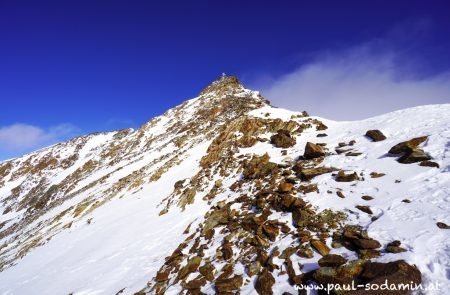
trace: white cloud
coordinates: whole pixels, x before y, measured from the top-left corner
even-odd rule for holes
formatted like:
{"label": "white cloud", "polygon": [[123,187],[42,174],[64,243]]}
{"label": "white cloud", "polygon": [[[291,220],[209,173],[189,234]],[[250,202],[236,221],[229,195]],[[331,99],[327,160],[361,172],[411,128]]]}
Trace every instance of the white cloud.
{"label": "white cloud", "polygon": [[345,120],[360,119],[403,108],[426,104],[445,103],[450,103],[450,70],[432,74],[424,74],[422,62],[413,51],[412,47],[417,47],[417,43],[423,41],[422,35],[426,33],[427,24],[420,23],[406,32],[404,27],[397,28],[388,34],[385,38],[373,40],[347,49],[327,52],[319,54],[310,62],[302,65],[293,72],[275,79],[261,83],[257,87],[262,90],[262,94],[277,106],[294,110],[306,110],[311,114],[333,119]]}
{"label": "white cloud", "polygon": [[80,131],[78,128],[71,124],[62,124],[45,129],[36,126],[20,123],[9,125],[9,126],[0,127],[0,159],[4,159],[10,157],[15,156],[62,141],[73,136]]}

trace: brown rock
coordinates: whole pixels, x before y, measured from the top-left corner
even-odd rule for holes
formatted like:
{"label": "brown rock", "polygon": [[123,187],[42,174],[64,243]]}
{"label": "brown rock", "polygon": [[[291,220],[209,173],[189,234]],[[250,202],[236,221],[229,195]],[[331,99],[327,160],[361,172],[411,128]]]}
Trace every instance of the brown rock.
{"label": "brown rock", "polygon": [[340,255],[333,254],[329,254],[324,256],[318,261],[319,266],[324,267],[336,267],[345,264],[347,261],[347,259],[346,259]]}
{"label": "brown rock", "polygon": [[359,178],[356,172],[352,172],[350,173],[343,171],[345,170],[340,170],[337,174],[335,178],[336,181],[339,182],[350,182],[354,181],[359,180]]}
{"label": "brown rock", "polygon": [[298,227],[301,226],[305,226],[310,220],[311,215],[307,210],[300,208],[295,208],[292,213],[293,222],[294,226]]}
{"label": "brown rock", "polygon": [[281,148],[287,148],[292,146],[296,144],[296,140],[291,135],[289,131],[290,130],[281,129],[276,132],[278,133],[272,136],[271,136],[270,140],[272,144],[276,147]]}
{"label": "brown rock", "polygon": [[327,167],[317,167],[315,168],[303,169],[299,171],[298,175],[300,176],[301,180],[306,181],[310,180],[315,177],[323,174],[330,173],[336,170],[335,168]]}
{"label": "brown rock", "polygon": [[233,257],[233,253],[232,244],[229,242],[225,242],[227,243],[224,243],[221,250],[223,259],[226,260],[228,260],[232,258]]}
{"label": "brown rock", "polygon": [[275,240],[279,233],[279,228],[276,226],[272,224],[264,224],[262,227],[262,229],[264,233],[268,238],[271,242],[276,241]]}
{"label": "brown rock", "polygon": [[370,196],[366,195],[365,195],[361,197],[363,200],[368,201],[375,199],[374,198]]}
{"label": "brown rock", "polygon": [[372,141],[376,142],[381,141],[386,139],[386,136],[379,130],[368,130],[365,135],[365,136],[369,137]]}
{"label": "brown rock", "polygon": [[352,242],[357,248],[362,249],[376,249],[381,247],[381,245],[377,240],[371,239],[354,239],[356,240],[352,240]]}
{"label": "brown rock", "polygon": [[405,153],[410,152],[420,144],[427,140],[428,136],[423,136],[421,137],[413,138],[413,139],[403,142],[400,143],[392,147],[389,151],[390,154],[398,155],[402,153]]}
{"label": "brown rock", "polygon": [[278,191],[282,193],[286,193],[291,192],[293,188],[293,184],[289,183],[285,181],[284,181],[280,182],[280,183],[278,187]]}
{"label": "brown rock", "polygon": [[200,288],[206,284],[206,279],[204,278],[197,278],[183,284],[183,286],[184,288],[189,290],[196,289],[200,290]]}
{"label": "brown rock", "polygon": [[184,278],[191,273],[196,272],[202,260],[202,258],[198,256],[195,256],[188,260],[187,266],[186,264],[181,270],[180,270],[178,275],[179,279],[183,279]]}
{"label": "brown rock", "polygon": [[319,240],[314,240],[310,241],[311,246],[320,254],[323,256],[329,254],[330,250],[330,249],[326,244]]}
{"label": "brown rock", "polygon": [[341,198],[345,198],[345,196],[341,191],[337,191],[336,194]]}
{"label": "brown rock", "polygon": [[272,287],[275,283],[275,279],[274,278],[267,268],[264,268],[260,275],[258,277],[255,283],[255,288],[258,294],[263,295],[271,295],[273,294]]}
{"label": "brown rock", "polygon": [[243,278],[239,275],[235,275],[234,277],[230,278],[221,279],[216,280],[215,284],[215,288],[217,292],[223,293],[230,292],[234,292],[240,289],[243,283]]}
{"label": "brown rock", "polygon": [[213,265],[209,263],[208,263],[204,265],[200,267],[199,268],[199,272],[209,281],[213,281],[214,279],[214,273],[215,269]]}
{"label": "brown rock", "polygon": [[419,162],[426,161],[431,159],[432,158],[423,151],[423,150],[416,148],[415,148],[410,151],[405,153],[403,156],[398,159],[398,162],[404,164],[409,164]]}
{"label": "brown rock", "polygon": [[391,253],[398,253],[404,252],[408,251],[404,248],[399,246],[388,245],[386,248],[386,252]]}
{"label": "brown rock", "polygon": [[320,157],[325,156],[325,152],[323,151],[322,147],[316,144],[309,142],[307,142],[305,147],[304,156],[305,159],[312,159]]}
{"label": "brown rock", "polygon": [[249,179],[256,179],[263,178],[271,174],[277,168],[277,164],[273,163],[269,161],[270,158],[267,153],[265,155],[261,156],[254,156],[247,165],[245,165],[243,173],[244,178]]}
{"label": "brown rock", "polygon": [[259,273],[259,272],[261,268],[261,263],[258,261],[253,261],[247,268],[247,272],[248,276],[252,277],[253,276]]}
{"label": "brown rock", "polygon": [[[373,285],[379,285],[384,284],[386,280],[388,285],[396,285],[399,290],[395,291],[383,291],[385,292],[376,291],[370,292],[371,295],[378,294],[376,295],[395,294],[409,294],[409,290],[402,290],[400,285],[421,284],[421,274],[417,267],[410,265],[403,260],[386,263],[370,262],[364,263],[364,269],[359,278],[365,283],[369,283]],[[360,294],[368,294],[362,292]]]}
{"label": "brown rock", "polygon": [[438,163],[431,161],[428,160],[420,162],[419,166],[428,167],[433,167],[438,168],[440,167]]}
{"label": "brown rock", "polygon": [[450,229],[450,226],[442,222],[438,222],[435,224],[439,227],[437,228],[444,229]]}
{"label": "brown rock", "polygon": [[385,173],[371,172],[370,174],[371,178],[379,178],[385,176]]}
{"label": "brown rock", "polygon": [[372,215],[373,213],[369,206],[356,205],[355,207],[359,210],[368,214]]}

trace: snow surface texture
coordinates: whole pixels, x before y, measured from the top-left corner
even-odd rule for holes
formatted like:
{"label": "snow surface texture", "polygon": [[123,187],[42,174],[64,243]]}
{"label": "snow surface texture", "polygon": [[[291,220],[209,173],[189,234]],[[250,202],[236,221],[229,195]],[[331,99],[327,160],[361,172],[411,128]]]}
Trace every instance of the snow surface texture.
{"label": "snow surface texture", "polygon": [[[448,231],[437,227],[436,222],[450,223],[450,104],[425,106],[402,110],[361,121],[339,122],[318,118],[328,126],[327,137],[317,138],[317,131],[307,130],[298,137],[296,145],[290,149],[288,156],[302,155],[306,141],[323,142],[332,147],[343,141],[356,140],[355,149],[363,154],[355,157],[345,157],[333,154],[325,158],[323,166],[333,166],[356,171],[364,171],[366,175],[373,171],[387,173],[384,177],[373,179],[369,182],[338,183],[346,197],[345,201],[326,193],[327,189],[336,189],[338,184],[331,178],[324,175],[316,177],[320,192],[308,194],[306,200],[321,209],[329,208],[335,210],[351,211],[350,220],[367,228],[371,236],[384,244],[398,239],[409,251],[398,254],[385,254],[376,260],[381,261],[404,259],[409,263],[416,264],[422,273],[424,283],[440,282],[442,290],[450,289],[450,237]],[[155,275],[167,256],[184,240],[183,230],[190,224],[200,222],[210,205],[198,198],[183,211],[175,207],[159,217],[161,201],[170,194],[176,181],[192,177],[199,169],[199,162],[212,140],[204,139],[189,147],[177,165],[169,168],[157,181],[140,183],[137,190],[123,191],[97,208],[77,219],[71,220],[70,226],[51,233],[46,242],[31,250],[0,273],[0,294],[115,294],[121,290],[126,294],[131,294],[142,289]],[[162,154],[176,150],[176,146],[159,143],[160,149],[149,150],[138,158],[119,160],[123,169],[116,170],[106,167],[99,169],[76,184],[80,188],[114,170],[115,172],[106,183],[98,183],[94,189],[87,190],[53,208],[26,228],[32,228],[41,221],[57,215],[67,209],[77,205],[90,195],[103,193],[103,187],[143,167]],[[406,165],[398,163],[394,157],[385,156],[390,147],[400,142],[428,134],[428,139],[422,147],[441,168],[422,167],[416,164]],[[282,163],[287,157],[268,142],[260,142],[252,147],[240,149],[239,154],[269,154],[273,162]],[[113,141],[114,133],[89,136],[85,146],[79,153],[79,159],[92,157],[96,147],[103,146]],[[266,105],[249,112],[250,117],[280,118],[286,121],[298,113]],[[172,111],[168,111],[144,136],[164,134]],[[51,183],[58,183],[85,163],[80,161],[70,168],[59,170],[49,176]],[[0,183],[0,200],[5,199],[22,180],[18,179]],[[370,129],[381,129],[388,139],[380,142],[372,142],[363,135]],[[378,219],[374,221],[366,214],[354,209],[355,205],[367,205],[371,207]],[[0,223],[22,218],[23,212],[14,211],[0,216]],[[294,290],[285,281],[274,286],[274,293]],[[187,102],[183,116],[190,117],[196,105],[196,99]],[[69,155],[74,152],[72,145],[60,151]],[[255,290],[249,287],[242,290],[241,294],[254,294]],[[362,200],[361,195],[371,195],[375,198],[369,202]],[[167,294],[177,294],[178,290],[169,289]],[[443,294],[442,291],[430,292],[426,294]],[[46,232],[47,228],[37,227],[39,231]],[[244,91],[248,94],[256,97],[257,93]],[[315,256],[311,261],[317,261],[320,256]],[[213,289],[205,289],[209,293],[213,293]],[[407,198],[411,203],[401,202]],[[25,161],[29,155],[18,161]],[[0,243],[9,241],[4,238]]]}

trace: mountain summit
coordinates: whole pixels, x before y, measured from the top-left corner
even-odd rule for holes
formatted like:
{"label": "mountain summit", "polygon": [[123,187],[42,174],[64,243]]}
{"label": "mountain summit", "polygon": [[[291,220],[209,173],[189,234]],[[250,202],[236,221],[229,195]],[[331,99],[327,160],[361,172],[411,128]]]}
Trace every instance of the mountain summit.
{"label": "mountain summit", "polygon": [[[444,266],[449,263],[448,208],[450,157],[447,152],[450,105],[426,106],[403,110],[356,122],[338,122],[273,107],[257,92],[245,88],[236,77],[223,75],[205,88],[200,94],[144,124],[140,128],[82,136],[0,164],[0,294],[298,294],[298,289],[331,283],[341,286],[348,283],[375,284],[387,281],[393,284],[438,282],[442,288],[450,287]],[[367,294],[362,290],[336,294]],[[429,289],[425,294],[441,294]]]}

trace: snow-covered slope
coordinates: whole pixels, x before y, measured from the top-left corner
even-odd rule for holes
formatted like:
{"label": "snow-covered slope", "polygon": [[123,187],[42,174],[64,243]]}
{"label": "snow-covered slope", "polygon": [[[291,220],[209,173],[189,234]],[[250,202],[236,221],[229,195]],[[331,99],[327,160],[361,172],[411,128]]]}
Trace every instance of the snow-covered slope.
{"label": "snow-covered slope", "polygon": [[[423,284],[439,282],[442,290],[450,287],[450,238],[445,225],[437,226],[438,222],[449,224],[450,173],[450,105],[434,105],[412,108],[361,121],[337,122],[273,107],[256,92],[245,89],[235,77],[223,77],[209,85],[199,96],[169,111],[137,129],[83,136],[0,164],[0,294],[132,294],[136,292],[170,294],[227,291],[245,294],[296,293],[295,285],[310,280],[321,281],[316,271],[321,254],[311,250],[312,241],[318,241],[348,260],[363,258],[383,262],[404,260],[421,271]],[[388,152],[394,145],[421,136],[428,136],[418,147],[423,150],[439,168],[400,163]],[[378,250],[347,247],[339,247],[338,239],[349,229],[346,225],[360,225],[373,240],[381,244]],[[326,155],[310,158],[304,157],[306,142],[319,143]],[[271,137],[279,130],[285,130],[291,141],[280,149]],[[305,179],[304,171],[318,166],[332,168],[328,173]],[[397,239],[406,251],[395,254],[385,250],[385,245]],[[380,129],[387,139],[374,142],[365,135],[367,130]],[[340,171],[355,171],[358,179],[347,182],[338,181]],[[291,197],[303,203],[302,208],[284,204]],[[427,290],[425,294],[442,294],[442,291]],[[257,263],[265,253],[269,259]],[[262,224],[255,223],[252,218],[261,218]]]}

